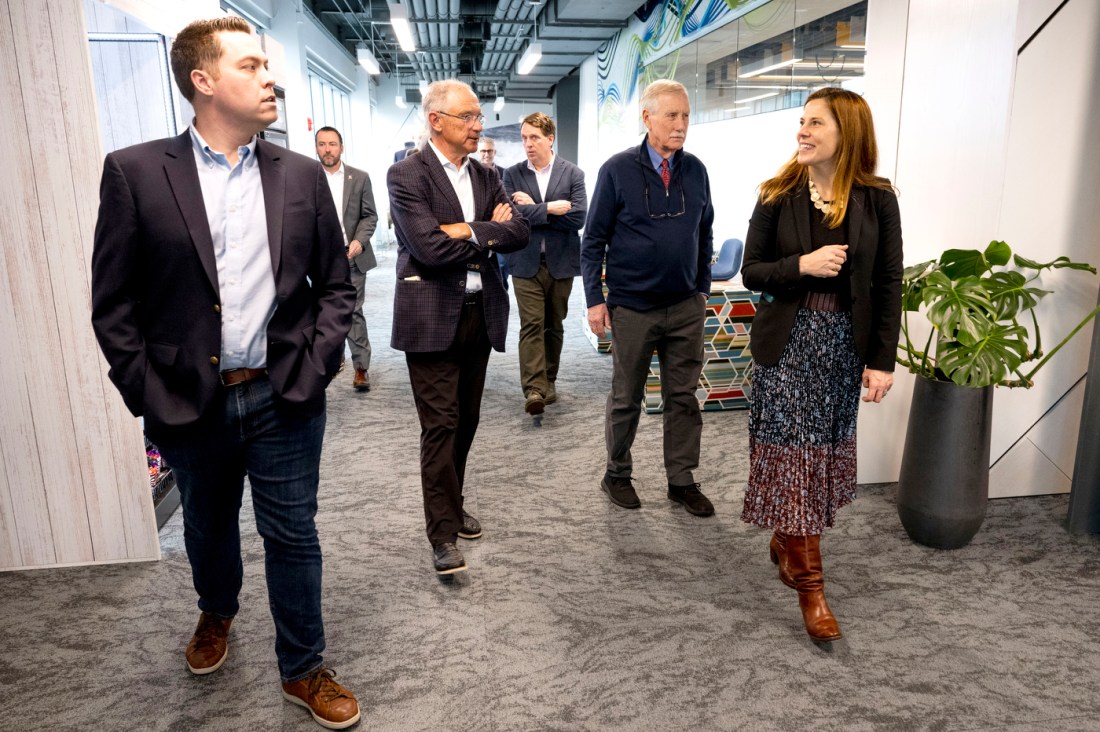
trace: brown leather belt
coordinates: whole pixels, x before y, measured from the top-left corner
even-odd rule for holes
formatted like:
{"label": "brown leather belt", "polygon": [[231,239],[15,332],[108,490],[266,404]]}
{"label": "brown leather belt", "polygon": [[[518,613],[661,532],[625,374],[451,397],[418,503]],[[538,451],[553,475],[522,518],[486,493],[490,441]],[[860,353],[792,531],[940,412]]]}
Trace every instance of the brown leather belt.
{"label": "brown leather belt", "polygon": [[219,373],[219,380],[222,385],[228,387],[243,384],[267,376],[267,368],[238,368],[222,371]]}

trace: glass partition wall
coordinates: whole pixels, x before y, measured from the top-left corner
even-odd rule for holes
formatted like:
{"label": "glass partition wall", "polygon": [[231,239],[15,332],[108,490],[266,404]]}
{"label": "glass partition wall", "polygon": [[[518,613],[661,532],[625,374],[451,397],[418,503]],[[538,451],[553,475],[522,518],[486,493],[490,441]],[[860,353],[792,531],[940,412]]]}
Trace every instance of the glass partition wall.
{"label": "glass partition wall", "polygon": [[849,0],[772,0],[644,66],[641,86],[660,78],[672,78],[684,84],[692,98],[692,123],[711,122],[801,106],[812,91],[825,86],[842,86],[861,93],[864,70],[867,0],[853,3]]}

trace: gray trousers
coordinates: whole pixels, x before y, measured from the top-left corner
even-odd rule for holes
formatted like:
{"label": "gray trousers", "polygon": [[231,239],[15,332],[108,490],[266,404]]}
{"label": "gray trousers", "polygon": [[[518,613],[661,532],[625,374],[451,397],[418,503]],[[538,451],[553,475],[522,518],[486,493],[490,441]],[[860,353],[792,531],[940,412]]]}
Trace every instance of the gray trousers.
{"label": "gray trousers", "polygon": [[703,361],[703,336],[706,302],[699,294],[668,307],[642,312],[619,306],[611,309],[613,370],[611,390],[606,403],[605,434],[608,455],[606,471],[612,477],[630,477],[632,473],[631,448],[635,438],[652,354],[656,350],[659,359],[663,402],[663,439],[664,461],[668,482],[680,486],[694,483],[693,470],[698,467],[702,426],[702,419],[696,394]]}
{"label": "gray trousers", "polygon": [[363,310],[365,298],[365,286],[366,274],[360,270],[353,260],[350,264],[350,280],[356,290],[356,301],[352,317],[352,324],[347,339],[352,355],[353,367],[369,371],[371,356],[371,346],[369,340],[367,326]]}

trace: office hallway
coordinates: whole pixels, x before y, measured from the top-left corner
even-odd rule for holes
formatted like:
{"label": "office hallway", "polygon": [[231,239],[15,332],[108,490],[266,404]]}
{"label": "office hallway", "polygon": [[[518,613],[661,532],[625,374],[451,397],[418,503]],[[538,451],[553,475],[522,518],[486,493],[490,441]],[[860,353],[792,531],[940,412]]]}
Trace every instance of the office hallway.
{"label": "office hallway", "polygon": [[[359,697],[364,718],[356,729],[392,732],[411,730],[1100,730],[1100,540],[1065,533],[1066,496],[991,501],[985,525],[970,546],[948,553],[910,543],[896,516],[893,485],[866,486],[823,541],[827,592],[846,638],[823,650],[805,636],[795,592],[780,584],[767,553],[768,534],[738,520],[747,466],[747,412],[705,413],[700,483],[718,511],[713,518],[697,519],[665,498],[659,417],[643,415],[634,453],[641,510],[612,507],[597,485],[603,472],[603,406],[610,380],[610,357],[595,352],[580,333],[581,283],[574,284],[558,394],[539,429],[523,412],[515,349],[518,318],[513,302],[507,354],[493,354],[467,480],[470,510],[485,526],[482,539],[460,543],[471,569],[448,583],[435,577],[424,533],[418,470],[418,426],[402,354],[388,348],[395,251],[381,248],[379,267],[368,275],[367,317],[374,353],[369,394],[354,393],[347,369],[331,386],[318,522],[325,562],[326,661]],[[206,677],[191,676],[182,656],[197,616],[178,511],[161,532],[161,562],[0,573],[0,730],[318,730],[305,711],[280,697],[262,555],[247,494],[241,518],[246,581],[225,667]]]}

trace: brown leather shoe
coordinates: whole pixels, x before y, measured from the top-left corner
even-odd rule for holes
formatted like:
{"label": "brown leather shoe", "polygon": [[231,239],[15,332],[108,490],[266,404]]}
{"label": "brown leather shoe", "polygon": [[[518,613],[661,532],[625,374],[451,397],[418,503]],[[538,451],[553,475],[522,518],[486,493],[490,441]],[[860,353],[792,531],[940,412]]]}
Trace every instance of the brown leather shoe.
{"label": "brown leather shoe", "polygon": [[840,639],[842,635],[835,617],[829,607],[824,594],[824,583],[820,550],[820,535],[802,536],[786,535],[786,554],[791,577],[799,594],[799,603],[807,632],[815,642],[829,642]]}
{"label": "brown leather shoe", "polygon": [[782,582],[789,587],[797,589],[793,579],[791,576],[787,558],[786,536],[780,532],[774,532],[769,545],[770,558],[773,563],[778,565],[779,577]]}
{"label": "brown leather shoe", "polygon": [[356,367],[353,379],[353,388],[359,391],[369,391],[370,387],[369,378],[366,370]]}
{"label": "brown leather shoe", "polygon": [[193,674],[202,675],[214,672],[222,666],[228,656],[228,645],[227,640],[232,618],[221,618],[203,611],[194,634],[185,652],[187,666]]}
{"label": "brown leather shoe", "polygon": [[319,668],[308,676],[296,681],[282,684],[282,692],[285,699],[291,702],[307,708],[316,722],[327,729],[344,729],[353,725],[360,720],[360,712],[357,700],[352,692],[334,680],[335,671],[325,668]]}

